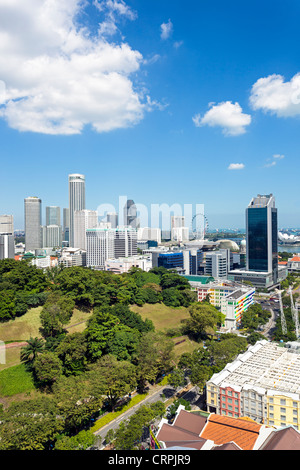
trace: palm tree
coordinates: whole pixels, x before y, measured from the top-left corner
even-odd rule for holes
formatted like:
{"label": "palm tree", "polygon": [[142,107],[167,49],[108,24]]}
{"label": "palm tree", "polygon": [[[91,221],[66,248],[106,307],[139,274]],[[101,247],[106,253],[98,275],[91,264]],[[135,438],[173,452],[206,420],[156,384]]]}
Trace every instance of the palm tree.
{"label": "palm tree", "polygon": [[21,361],[25,363],[31,363],[34,361],[38,354],[42,352],[44,347],[44,341],[40,338],[36,338],[38,337],[32,338],[32,337],[27,341],[27,345],[21,348],[20,357]]}

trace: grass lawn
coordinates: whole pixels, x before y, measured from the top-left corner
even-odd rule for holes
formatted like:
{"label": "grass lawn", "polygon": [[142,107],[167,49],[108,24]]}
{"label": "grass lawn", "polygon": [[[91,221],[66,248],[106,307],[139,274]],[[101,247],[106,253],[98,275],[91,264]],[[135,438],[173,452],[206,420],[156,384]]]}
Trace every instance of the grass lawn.
{"label": "grass lawn", "polygon": [[[144,320],[147,318],[153,321],[156,331],[165,331],[170,328],[176,328],[181,326],[181,320],[188,319],[190,316],[188,308],[182,307],[169,307],[163,304],[145,304],[141,307],[135,305],[130,307],[135,313],[139,313]],[[182,336],[173,338],[175,345],[174,351],[177,359],[184,353],[191,353],[195,349],[201,347],[201,345],[189,339],[188,336]]]}
{"label": "grass lawn", "polygon": [[[27,340],[31,337],[41,337],[39,330],[41,325],[40,318],[40,314],[43,307],[31,308],[25,315],[24,315],[8,322],[0,323],[0,340],[6,342],[12,342],[16,341]],[[74,312],[68,325],[66,325],[70,333],[77,331],[83,331],[87,319],[91,316],[91,312],[83,312],[74,308]]]}
{"label": "grass lawn", "polygon": [[[0,323],[0,340],[6,343],[11,342],[17,342],[26,341],[31,337],[41,337],[39,330],[41,324],[40,319],[41,307],[31,309],[24,315],[8,322]],[[75,308],[71,319],[69,323],[66,327],[69,333],[82,332],[85,328],[87,319],[91,316],[92,312],[84,312]],[[20,364],[20,352],[21,344],[20,347],[7,348],[5,354],[5,364],[0,364],[0,371],[16,365]]]}
{"label": "grass lawn", "polygon": [[141,307],[134,305],[130,307],[135,313],[139,313],[144,320],[147,318],[153,321],[156,331],[162,331],[166,330],[170,328],[175,328],[181,326],[181,321],[190,317],[189,313],[188,308],[182,307],[169,307],[161,303],[159,304],[145,304]]}
{"label": "grass lawn", "polygon": [[40,336],[39,332],[40,322],[40,313],[43,307],[31,308],[25,315],[24,315],[8,322],[0,323],[0,337],[1,341],[8,342],[8,341],[12,342],[15,341],[26,340],[32,337]]}
{"label": "grass lawn", "polygon": [[18,394],[29,393],[35,389],[34,383],[31,375],[26,369],[25,364],[19,364],[19,365],[8,368],[0,372],[0,397],[12,396]]}

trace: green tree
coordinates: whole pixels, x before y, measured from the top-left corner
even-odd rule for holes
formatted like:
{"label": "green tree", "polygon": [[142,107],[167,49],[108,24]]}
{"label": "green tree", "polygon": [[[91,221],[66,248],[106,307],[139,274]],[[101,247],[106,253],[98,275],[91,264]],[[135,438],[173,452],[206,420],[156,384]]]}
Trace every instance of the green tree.
{"label": "green tree", "polygon": [[0,450],[49,450],[51,443],[55,441],[56,436],[64,429],[64,419],[58,415],[56,404],[53,398],[49,397],[41,397],[36,399],[27,400],[20,402],[13,402],[5,412],[1,415],[0,438]]}
{"label": "green tree", "polygon": [[108,354],[99,359],[97,363],[90,365],[89,376],[98,381],[98,377],[103,382],[104,392],[111,408],[114,408],[118,400],[125,395],[131,392],[136,386],[136,373],[134,365],[127,361],[118,361],[116,357],[110,354]]}
{"label": "green tree", "polygon": [[217,325],[220,320],[220,316],[218,310],[209,303],[202,302],[200,303],[194,303],[189,307],[190,318],[185,323],[186,330],[190,333],[197,338],[205,337],[214,335]]}
{"label": "green tree", "polygon": [[56,441],[54,448],[54,450],[66,450],[70,451],[79,450],[86,450],[94,445],[96,440],[96,436],[92,432],[88,430],[81,430],[77,435],[69,437],[70,436],[63,436]]}
{"label": "green tree", "polygon": [[50,351],[47,351],[37,356],[33,364],[33,369],[38,382],[42,387],[46,387],[51,388],[56,380],[61,376],[63,369],[62,364],[60,360],[56,354]]}
{"label": "green tree", "polygon": [[108,346],[112,341],[114,337],[114,327],[120,324],[119,318],[112,314],[110,307],[104,307],[103,309],[95,308],[93,316],[89,319],[87,327],[85,331],[87,342],[87,352],[89,357],[91,361],[95,361],[101,357],[105,353]]}
{"label": "green tree", "polygon": [[20,354],[20,358],[22,362],[27,363],[33,363],[33,362],[39,354],[43,352],[44,348],[44,341],[40,338],[36,338],[38,337],[32,338],[32,337],[27,341],[27,345],[21,348]]}
{"label": "green tree", "polygon": [[68,376],[69,375],[77,375],[81,373],[86,369],[87,361],[86,355],[87,349],[87,343],[85,334],[83,333],[76,332],[65,337],[59,344],[56,349],[55,353],[57,354],[63,365],[63,373]]}
{"label": "green tree", "polygon": [[77,376],[60,376],[57,381],[53,384],[52,390],[54,398],[56,402],[59,415],[63,416],[65,421],[65,430],[70,433],[76,433],[89,424],[91,419],[97,416],[103,405],[103,397],[105,393],[104,382],[100,374],[96,377],[87,372]]}
{"label": "green tree", "polygon": [[57,336],[64,332],[64,327],[70,320],[72,316],[75,304],[73,300],[64,295],[59,292],[55,292],[50,294],[44,306],[40,315],[41,322],[41,326],[40,330],[44,338]]}
{"label": "green tree", "polygon": [[137,354],[135,362],[137,366],[137,371],[139,386],[139,390],[144,390],[147,381],[151,382],[155,381],[160,374],[166,373],[173,369],[174,365],[174,344],[172,340],[168,338],[163,334],[158,332],[149,332],[143,334],[139,343],[137,350]]}
{"label": "green tree", "polygon": [[186,381],[184,371],[181,369],[175,368],[168,376],[168,384],[175,388],[182,386],[184,386]]}

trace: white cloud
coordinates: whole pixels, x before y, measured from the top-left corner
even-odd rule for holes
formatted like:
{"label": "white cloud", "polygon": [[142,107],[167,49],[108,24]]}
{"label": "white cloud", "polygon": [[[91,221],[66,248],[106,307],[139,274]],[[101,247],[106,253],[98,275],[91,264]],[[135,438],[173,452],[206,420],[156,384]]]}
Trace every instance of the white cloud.
{"label": "white cloud", "polygon": [[269,112],[278,116],[279,117],[292,117],[300,114],[300,73],[298,73],[289,81],[285,81],[283,76],[274,74],[264,78],[260,78],[252,87],[250,99],[250,103],[255,110],[261,109],[265,112]]}
{"label": "white cloud", "polygon": [[170,19],[169,19],[167,23],[162,23],[160,27],[161,31],[161,39],[168,39],[171,35],[173,31],[173,25]]}
{"label": "white cloud", "polygon": [[[131,48],[127,43],[110,43],[101,36],[101,24],[97,36],[93,36],[87,28],[81,27],[77,24],[78,15],[84,11],[86,0],[28,0],[20,2],[19,0],[0,0],[0,79],[5,85],[5,103],[0,108],[0,116],[6,120],[10,127],[22,131],[29,131],[50,134],[79,134],[86,125],[91,125],[98,133],[134,125],[139,122],[150,108],[151,101],[143,90],[137,91],[131,77],[139,71],[143,58],[140,52]],[[133,19],[133,14],[122,0],[96,1],[98,10],[105,7],[107,12],[113,13],[111,26],[115,22],[118,14]],[[107,23],[107,15],[103,21]]]}
{"label": "white cloud", "polygon": [[244,169],[245,165],[242,163],[231,163],[228,167],[229,170],[239,170]]}
{"label": "white cloud", "polygon": [[184,43],[181,39],[180,41],[175,41],[174,43],[174,47],[175,49],[179,49],[183,44]]}
{"label": "white cloud", "polygon": [[194,115],[193,120],[194,124],[198,127],[205,125],[207,125],[212,127],[219,126],[223,129],[223,134],[233,136],[239,135],[245,133],[245,129],[251,122],[251,116],[242,112],[242,109],[239,103],[233,103],[228,101],[217,104],[211,103],[210,108],[205,114],[202,118],[200,114]]}
{"label": "white cloud", "polygon": [[285,159],[285,156],[280,154],[274,154],[271,161],[270,158],[267,164],[266,162],[265,167],[272,167],[276,165],[278,161],[283,159],[284,157]]}

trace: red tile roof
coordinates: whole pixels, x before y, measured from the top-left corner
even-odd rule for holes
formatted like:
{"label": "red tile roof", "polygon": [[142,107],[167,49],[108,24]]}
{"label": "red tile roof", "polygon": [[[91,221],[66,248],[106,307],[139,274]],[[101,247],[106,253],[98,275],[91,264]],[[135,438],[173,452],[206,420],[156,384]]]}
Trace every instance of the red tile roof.
{"label": "red tile roof", "polygon": [[295,256],[289,261],[296,262],[300,262],[300,257],[299,256]]}
{"label": "red tile roof", "polygon": [[207,425],[206,426],[201,434],[201,437],[208,440],[212,440],[217,445],[221,445],[226,443],[233,442],[244,450],[252,450],[258,437],[261,425],[253,421],[250,421],[239,418],[233,418],[226,416],[211,414],[208,419]]}

